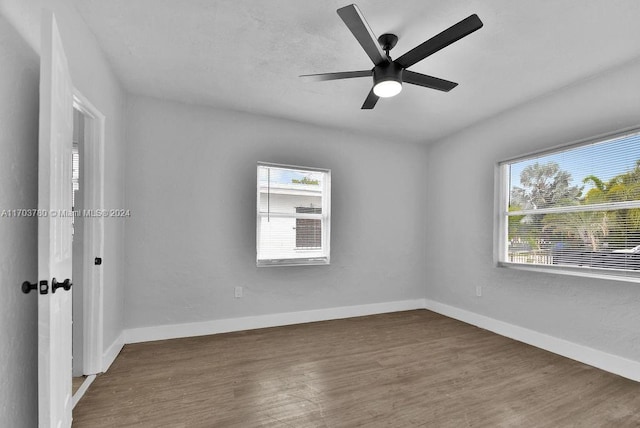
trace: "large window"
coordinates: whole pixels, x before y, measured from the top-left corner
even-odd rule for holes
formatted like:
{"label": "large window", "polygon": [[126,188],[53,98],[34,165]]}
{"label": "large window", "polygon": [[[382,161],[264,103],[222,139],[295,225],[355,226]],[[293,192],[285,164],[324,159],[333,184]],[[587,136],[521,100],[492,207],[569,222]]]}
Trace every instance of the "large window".
{"label": "large window", "polygon": [[498,262],[503,265],[544,268],[569,273],[596,275],[600,274],[640,278],[640,131],[577,144],[564,148],[506,162],[500,164],[499,222],[497,244]]}
{"label": "large window", "polygon": [[329,264],[330,214],[330,170],[263,163],[257,163],[257,266],[307,265]]}

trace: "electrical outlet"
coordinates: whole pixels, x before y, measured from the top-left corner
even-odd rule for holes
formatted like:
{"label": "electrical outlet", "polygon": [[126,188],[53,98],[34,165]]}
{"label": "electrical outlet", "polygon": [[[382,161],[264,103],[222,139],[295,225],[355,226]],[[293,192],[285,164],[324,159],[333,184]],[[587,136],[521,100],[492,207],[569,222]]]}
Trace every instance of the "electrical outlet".
{"label": "electrical outlet", "polygon": [[243,296],[243,287],[239,286],[236,286],[235,289],[235,298],[242,298]]}
{"label": "electrical outlet", "polygon": [[482,286],[478,285],[476,287],[476,295],[477,297],[481,297],[482,295]]}

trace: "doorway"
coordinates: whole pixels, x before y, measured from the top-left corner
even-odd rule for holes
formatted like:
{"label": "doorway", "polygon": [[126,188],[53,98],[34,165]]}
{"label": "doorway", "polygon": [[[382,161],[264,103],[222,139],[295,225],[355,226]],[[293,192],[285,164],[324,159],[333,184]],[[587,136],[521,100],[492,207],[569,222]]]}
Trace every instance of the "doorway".
{"label": "doorway", "polygon": [[99,214],[104,208],[104,194],[103,190],[104,174],[103,161],[104,116],[85,98],[78,91],[74,91],[73,112],[72,173],[73,196],[72,198],[73,214],[72,269],[73,284],[72,305],[72,368],[73,406],[75,406],[97,375],[103,371],[103,342],[102,338],[103,320],[103,276],[102,261],[104,249],[104,220]]}
{"label": "doorway", "polygon": [[82,294],[83,290],[84,234],[84,223],[83,212],[85,208],[83,202],[85,166],[83,157],[84,151],[84,115],[78,110],[74,108],[73,113],[72,169],[72,205],[74,214],[73,219],[72,260],[72,276],[74,285],[72,297],[72,392],[75,396],[86,378],[82,361],[84,336],[83,323],[83,301]]}

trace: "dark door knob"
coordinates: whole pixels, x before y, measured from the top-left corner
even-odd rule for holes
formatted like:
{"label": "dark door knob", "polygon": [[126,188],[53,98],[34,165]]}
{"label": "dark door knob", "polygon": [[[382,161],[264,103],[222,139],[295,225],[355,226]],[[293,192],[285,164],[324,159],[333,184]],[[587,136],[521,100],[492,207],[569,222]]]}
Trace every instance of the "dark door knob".
{"label": "dark door knob", "polygon": [[55,277],[52,280],[52,293],[56,293],[55,292],[58,288],[62,288],[66,291],[70,290],[72,285],[71,281],[70,279],[66,279],[62,282],[58,282]]}
{"label": "dark door knob", "polygon": [[28,281],[24,281],[21,286],[22,292],[26,294],[27,294],[32,290],[38,289],[37,288],[37,283],[33,283],[33,284]]}

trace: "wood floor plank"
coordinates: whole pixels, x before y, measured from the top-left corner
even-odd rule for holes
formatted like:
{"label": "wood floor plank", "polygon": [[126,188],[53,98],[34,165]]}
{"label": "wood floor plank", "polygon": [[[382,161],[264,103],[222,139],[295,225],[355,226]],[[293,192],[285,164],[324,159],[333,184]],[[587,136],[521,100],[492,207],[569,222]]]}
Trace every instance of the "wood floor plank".
{"label": "wood floor plank", "polygon": [[640,384],[562,357],[425,310],[420,310],[225,334],[127,345],[107,373],[98,377],[74,410],[74,427],[317,427],[570,427],[640,427]]}

